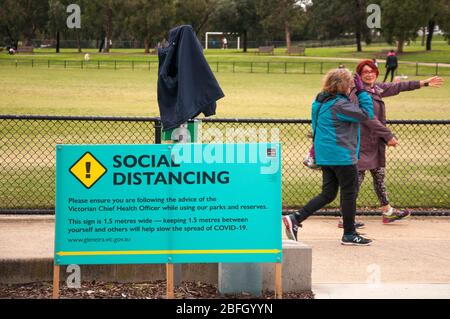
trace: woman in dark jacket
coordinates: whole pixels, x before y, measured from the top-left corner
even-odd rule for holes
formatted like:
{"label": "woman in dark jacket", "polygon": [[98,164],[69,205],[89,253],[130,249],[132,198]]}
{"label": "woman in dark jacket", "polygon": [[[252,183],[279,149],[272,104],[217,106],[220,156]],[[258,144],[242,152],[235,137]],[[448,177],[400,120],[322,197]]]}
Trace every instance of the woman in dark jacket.
{"label": "woman in dark jacket", "polygon": [[[357,65],[356,73],[360,75],[366,90],[372,97],[375,118],[361,123],[361,140],[360,159],[358,163],[358,191],[363,181],[366,171],[370,171],[373,178],[375,191],[380,202],[383,219],[383,223],[390,223],[409,216],[411,212],[394,209],[390,204],[387,194],[385,182],[385,177],[386,155],[385,157],[386,146],[390,146],[394,147],[399,143],[392,132],[386,125],[386,117],[385,106],[383,98],[391,96],[397,95],[401,92],[414,90],[424,87],[439,87],[444,83],[442,79],[436,76],[422,81],[413,81],[394,83],[380,83],[376,82],[379,73],[378,69],[372,60],[364,60]],[[356,103],[359,101],[354,91],[350,95],[350,99]]]}

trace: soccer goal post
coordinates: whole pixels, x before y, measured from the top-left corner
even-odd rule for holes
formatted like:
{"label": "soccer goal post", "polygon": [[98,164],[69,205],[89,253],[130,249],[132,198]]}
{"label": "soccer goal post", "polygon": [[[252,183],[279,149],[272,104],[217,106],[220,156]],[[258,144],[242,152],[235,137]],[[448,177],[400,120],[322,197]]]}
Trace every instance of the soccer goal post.
{"label": "soccer goal post", "polygon": [[[207,49],[210,47],[209,43],[210,45],[209,39],[210,41],[211,36],[223,35],[228,36],[233,36],[229,33],[223,32],[206,32],[205,35],[205,49]],[[236,40],[237,40],[236,43],[237,49],[240,50],[240,37],[238,36]]]}

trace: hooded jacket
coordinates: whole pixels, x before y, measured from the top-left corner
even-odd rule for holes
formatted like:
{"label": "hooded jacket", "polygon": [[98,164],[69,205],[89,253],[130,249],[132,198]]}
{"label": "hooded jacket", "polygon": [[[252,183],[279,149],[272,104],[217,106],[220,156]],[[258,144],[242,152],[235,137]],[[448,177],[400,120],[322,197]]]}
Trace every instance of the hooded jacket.
{"label": "hooded jacket", "polygon": [[[373,88],[366,86],[366,90],[371,97],[373,102],[374,116],[372,120],[361,123],[361,143],[360,160],[358,163],[358,170],[362,171],[369,170],[386,166],[386,144],[395,136],[392,132],[386,125],[386,110],[383,98],[397,95],[402,92],[420,89],[420,81],[408,81],[397,83],[376,83]],[[354,89],[350,95],[351,101],[358,105],[358,98]]]}
{"label": "hooded jacket", "polygon": [[203,54],[203,50],[191,26],[185,25],[170,30],[169,35],[168,46],[158,50],[159,63],[158,78],[158,102],[162,124],[165,131],[177,127],[202,113],[206,116],[214,115],[216,110],[216,101],[224,96],[222,91],[209,66]]}
{"label": "hooded jacket", "polygon": [[322,93],[318,95],[312,106],[312,125],[314,133],[314,139],[315,159],[318,166],[330,166],[355,165],[359,159],[360,133],[359,122],[373,118],[373,106],[371,97],[367,92],[363,91],[358,94],[359,105],[354,103],[345,95],[330,95],[326,93]]}

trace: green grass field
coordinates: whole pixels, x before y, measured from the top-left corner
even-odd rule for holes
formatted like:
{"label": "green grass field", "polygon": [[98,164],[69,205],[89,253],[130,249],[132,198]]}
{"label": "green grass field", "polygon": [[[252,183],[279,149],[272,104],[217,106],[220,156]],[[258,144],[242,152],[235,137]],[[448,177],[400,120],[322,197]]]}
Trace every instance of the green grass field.
{"label": "green grass field", "polygon": [[[95,115],[108,116],[158,116],[156,85],[157,77],[155,72],[149,72],[145,69],[134,70],[79,69],[12,67],[0,67],[0,84],[3,100],[0,107],[0,114],[82,115],[91,116]],[[321,88],[322,75],[281,74],[217,73],[217,78],[226,96],[218,102],[217,117],[264,118],[310,118],[310,104]],[[450,119],[450,82],[447,77],[444,86],[440,89],[426,88],[412,92],[406,92],[398,96],[386,99],[388,119]]]}
{"label": "green grass field", "polygon": [[[146,62],[149,57],[139,53],[98,56],[112,61],[121,55],[124,61],[117,64],[115,70],[112,63],[101,65],[100,70],[96,60],[82,66],[78,61],[82,55],[67,52],[57,57],[50,53],[37,54],[43,59],[41,64],[34,62],[33,68],[27,61],[15,67],[14,60],[3,60],[0,64],[0,89],[1,95],[0,114],[26,114],[92,116],[158,116],[156,85],[156,56],[150,57],[155,61],[150,72]],[[35,122],[12,122],[0,128],[2,136],[0,179],[1,207],[41,208],[52,207],[54,195],[54,164],[53,147],[55,143],[112,143],[120,138],[122,142],[135,143],[152,143],[154,136],[136,138],[135,133],[153,129],[149,127],[136,127],[130,123],[120,125],[106,122],[93,128],[78,122],[52,127],[37,127]],[[226,97],[218,102],[216,118],[310,118],[310,105],[315,96],[320,91],[323,74],[303,74],[302,64],[283,75],[283,61],[296,58],[257,56],[215,52],[207,58],[223,62],[241,59],[242,65],[235,65],[236,74],[230,71],[231,64],[227,65],[221,64],[216,75]],[[405,207],[450,207],[450,200],[448,191],[450,162],[449,155],[450,135],[444,133],[448,126],[418,128],[394,127],[401,143],[398,148],[389,150],[390,173],[387,181],[393,203]],[[308,126],[297,127],[280,125],[284,154],[283,198],[285,206],[303,205],[320,187],[320,173],[310,171],[300,164],[311,142],[305,138]],[[444,77],[445,83],[441,89],[427,88],[402,94],[396,97],[386,98],[388,119],[450,119],[450,77]],[[377,202],[368,180],[364,186],[358,205],[376,207]],[[253,73],[249,73],[249,61],[262,61],[281,59],[279,69],[270,70],[277,73],[266,74],[267,65],[263,63],[253,65]],[[30,143],[34,145],[32,154],[22,146]],[[135,58],[142,60],[140,65],[137,61],[133,72],[130,64]],[[64,68],[63,59],[74,57]],[[334,62],[326,62],[325,68],[335,67]],[[49,69],[46,60],[50,58],[53,63]],[[308,70],[319,71],[308,64]],[[435,134],[440,137],[438,141],[432,139]],[[423,79],[423,76],[408,79]]]}

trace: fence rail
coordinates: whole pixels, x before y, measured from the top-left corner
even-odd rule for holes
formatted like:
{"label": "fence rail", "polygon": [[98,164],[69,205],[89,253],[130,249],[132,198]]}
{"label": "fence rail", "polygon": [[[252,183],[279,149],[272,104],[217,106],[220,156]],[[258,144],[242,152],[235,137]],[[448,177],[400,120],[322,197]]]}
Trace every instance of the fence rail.
{"label": "fence rail", "polygon": [[[161,142],[161,123],[159,118],[127,117],[83,117],[0,115],[0,134],[2,141],[0,148],[0,213],[46,213],[53,212],[55,191],[55,144],[149,144]],[[387,123],[399,138],[400,146],[388,149],[387,185],[391,202],[396,206],[412,208],[416,214],[438,214],[450,211],[450,121],[391,121]],[[278,140],[282,143],[283,205],[284,209],[294,209],[302,206],[311,198],[320,192],[321,184],[321,175],[319,171],[311,170],[303,166],[302,161],[310,146],[311,142],[307,136],[310,131],[310,120],[284,119],[204,119],[202,123],[201,136],[203,143],[226,142],[264,142]],[[358,207],[371,215],[378,204],[368,176],[358,199]],[[336,200],[329,207],[330,211],[322,212],[335,214],[339,204]]]}
{"label": "fence rail", "polygon": [[[279,74],[324,74],[330,69],[343,65],[351,70],[356,68],[357,62],[346,61],[342,62],[324,61],[313,62],[309,61],[301,62],[284,62],[226,61],[207,61],[214,72],[219,73],[223,72],[230,73],[256,73]],[[16,67],[49,68],[80,69],[136,70],[145,70],[157,72],[158,67],[158,61],[129,60],[58,60],[30,59],[26,59],[0,59],[0,65]],[[422,76],[431,75],[450,76],[450,68],[447,64],[437,63],[400,63],[396,75]],[[380,68],[381,75],[384,75],[384,67]]]}

